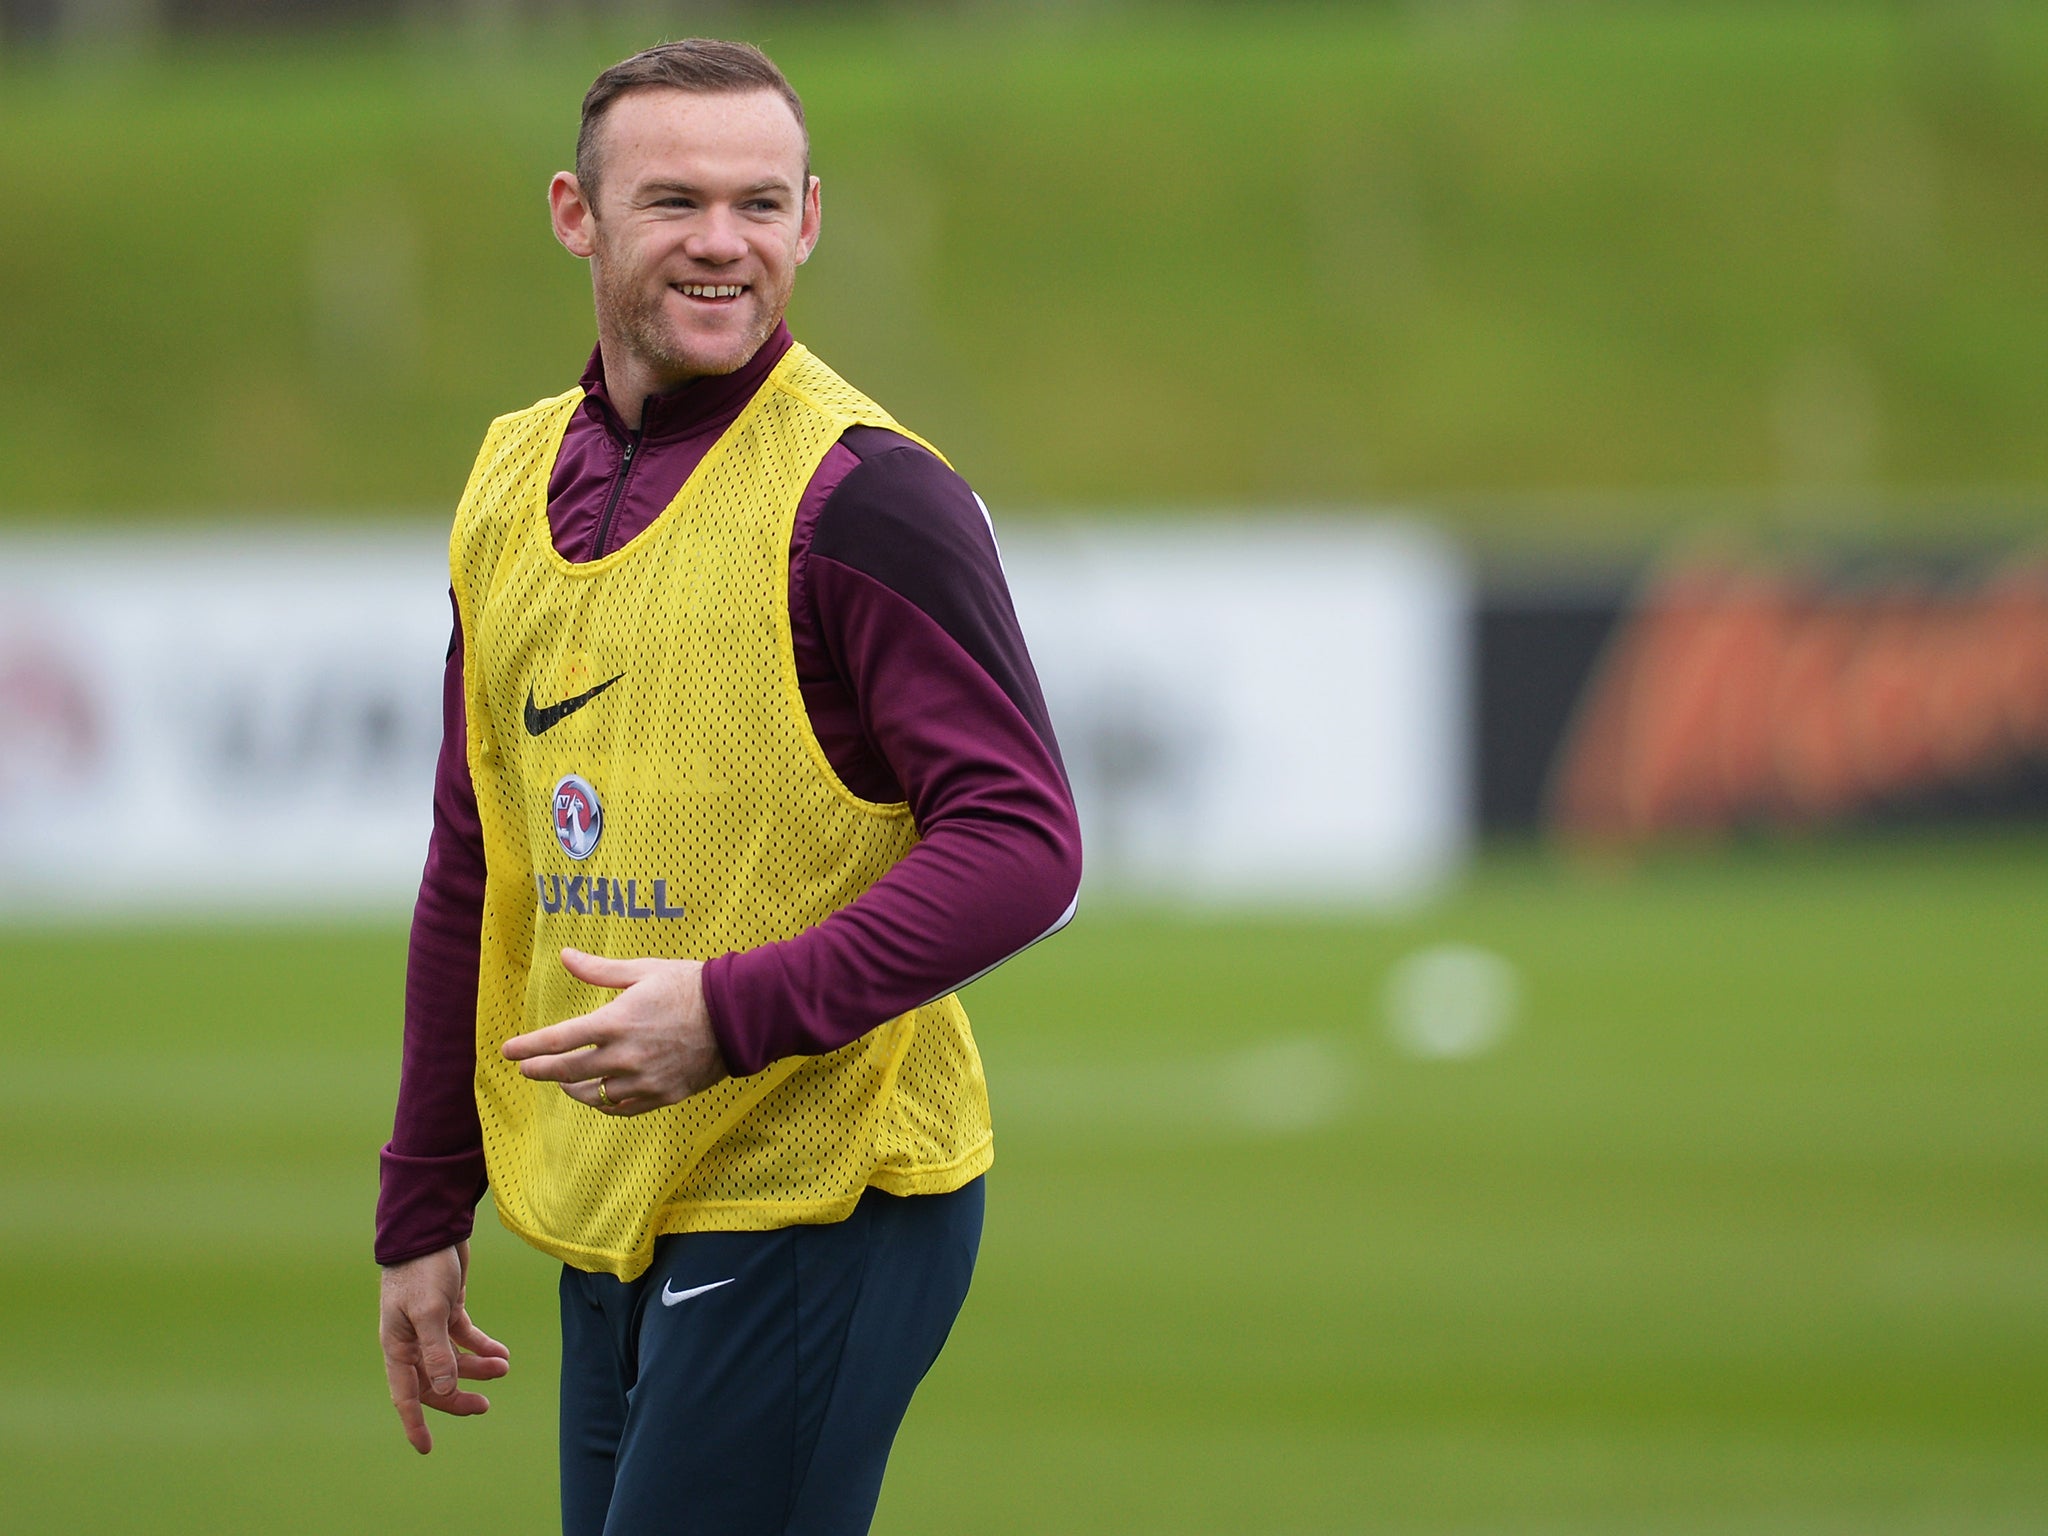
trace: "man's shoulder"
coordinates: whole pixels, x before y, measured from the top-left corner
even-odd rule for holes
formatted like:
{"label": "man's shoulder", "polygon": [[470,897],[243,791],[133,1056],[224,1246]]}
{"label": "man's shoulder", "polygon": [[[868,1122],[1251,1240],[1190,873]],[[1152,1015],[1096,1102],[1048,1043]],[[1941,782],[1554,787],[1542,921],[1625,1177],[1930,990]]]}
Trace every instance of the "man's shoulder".
{"label": "man's shoulder", "polygon": [[861,424],[845,429],[838,444],[856,460],[821,507],[811,544],[812,554],[867,568],[881,557],[938,549],[978,561],[995,553],[993,534],[984,505],[965,479],[926,445],[896,430]]}
{"label": "man's shoulder", "polygon": [[580,385],[555,396],[543,398],[530,406],[493,418],[479,449],[471,477],[472,490],[489,473],[502,470],[509,460],[529,459],[538,460],[552,453],[564,417],[582,399],[584,391]]}
{"label": "man's shoulder", "polygon": [[524,430],[574,407],[582,398],[585,392],[581,383],[556,395],[543,398],[526,407],[494,417],[486,431],[485,442],[487,447],[494,442],[518,435]]}
{"label": "man's shoulder", "polygon": [[888,428],[848,428],[840,443],[859,459],[824,502],[810,536],[808,560],[827,562],[890,591],[930,616],[977,656],[989,648],[969,642],[989,627],[990,616],[1008,610],[1007,587],[992,525],[981,500],[959,474],[925,446]]}
{"label": "man's shoulder", "polygon": [[551,460],[560,431],[562,417],[576,405],[583,392],[580,386],[493,420],[481,444],[456,513],[457,537],[484,524],[503,522],[517,499],[506,495],[511,488],[544,471],[543,466]]}
{"label": "man's shoulder", "polygon": [[934,467],[956,480],[961,479],[929,446],[904,432],[881,426],[857,425],[847,428],[841,435],[839,443],[863,464],[879,461],[890,455],[908,455],[908,458],[893,461],[889,467],[893,471],[909,474],[925,472],[928,467]]}

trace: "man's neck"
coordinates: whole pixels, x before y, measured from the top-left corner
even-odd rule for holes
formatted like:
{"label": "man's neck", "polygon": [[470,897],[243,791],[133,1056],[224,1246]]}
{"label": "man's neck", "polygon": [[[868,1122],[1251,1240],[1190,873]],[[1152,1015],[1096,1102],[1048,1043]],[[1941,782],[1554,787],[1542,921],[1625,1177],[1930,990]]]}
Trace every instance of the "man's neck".
{"label": "man's neck", "polygon": [[[658,379],[636,377],[630,365],[614,368],[612,359],[624,350],[601,343],[593,351],[579,380],[587,391],[599,398],[603,415],[613,431],[667,437],[691,431],[698,422],[738,411],[778,364],[793,343],[786,328],[779,324],[753,356],[733,373],[700,377],[666,388]],[[615,381],[632,391],[633,416],[627,417],[614,393]]]}
{"label": "man's neck", "polygon": [[618,417],[629,430],[637,432],[642,428],[648,401],[656,396],[674,393],[700,375],[686,374],[672,379],[664,378],[629,358],[624,361],[614,361],[621,348],[606,343],[603,348],[603,367],[606,395]]}
{"label": "man's neck", "polygon": [[[649,402],[657,397],[670,396],[701,379],[729,375],[687,372],[671,377],[657,372],[617,339],[600,331],[600,337],[605,393],[615,413],[628,430],[638,432],[643,427]],[[761,352],[758,345],[748,358],[727,373],[742,373]],[[760,345],[765,346],[774,340],[779,324]]]}

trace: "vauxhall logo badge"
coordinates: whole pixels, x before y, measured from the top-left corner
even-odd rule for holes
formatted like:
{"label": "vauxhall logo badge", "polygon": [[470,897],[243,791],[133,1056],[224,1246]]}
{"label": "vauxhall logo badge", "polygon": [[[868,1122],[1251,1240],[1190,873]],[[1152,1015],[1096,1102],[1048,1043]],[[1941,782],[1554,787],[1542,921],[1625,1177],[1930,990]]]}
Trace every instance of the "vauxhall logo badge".
{"label": "vauxhall logo badge", "polygon": [[[550,875],[534,871],[539,909],[546,914],[563,913],[643,920],[678,920],[687,916],[685,906],[669,904],[667,878],[645,879],[643,875],[621,880],[601,874]],[[596,791],[588,779],[572,774],[563,776],[552,789],[551,804],[553,827],[558,843],[571,859],[583,861],[597,848],[603,829],[604,813]],[[643,904],[642,892],[651,892],[652,905]]]}
{"label": "vauxhall logo badge", "polygon": [[552,793],[552,811],[555,834],[560,845],[570,858],[581,861],[597,847],[603,828],[603,811],[594,787],[581,776],[570,773],[559,780]]}

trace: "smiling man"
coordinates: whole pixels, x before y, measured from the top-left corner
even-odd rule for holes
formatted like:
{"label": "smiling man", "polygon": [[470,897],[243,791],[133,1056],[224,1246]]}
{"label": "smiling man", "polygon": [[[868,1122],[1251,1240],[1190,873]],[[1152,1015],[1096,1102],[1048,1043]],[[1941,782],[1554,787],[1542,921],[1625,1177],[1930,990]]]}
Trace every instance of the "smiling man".
{"label": "smiling man", "polygon": [[511,1357],[469,1318],[465,1297],[472,1210],[487,1185],[506,1226],[562,1262],[562,1518],[569,1533],[866,1531],[896,1428],[963,1302],[977,1250],[992,1140],[980,1060],[955,990],[1071,916],[1081,857],[1071,798],[983,507],[941,457],[789,337],[782,315],[822,225],[800,100],[767,57],[742,44],[694,40],[653,48],[604,72],[585,97],[575,168],[549,187],[556,238],[590,265],[598,344],[577,388],[493,422],[456,515],[450,553],[455,607],[432,841],[413,926],[399,1101],[378,1210],[382,1337],[393,1403],[415,1448],[432,1446],[422,1408],[475,1415]]}

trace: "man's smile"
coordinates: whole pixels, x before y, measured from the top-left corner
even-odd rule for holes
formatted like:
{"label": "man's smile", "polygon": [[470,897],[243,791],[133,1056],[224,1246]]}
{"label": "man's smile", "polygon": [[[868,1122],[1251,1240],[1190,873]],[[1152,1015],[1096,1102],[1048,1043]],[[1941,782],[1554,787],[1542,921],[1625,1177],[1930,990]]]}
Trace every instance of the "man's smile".
{"label": "man's smile", "polygon": [[685,297],[699,302],[722,303],[738,299],[746,292],[749,285],[737,284],[679,283],[670,285]]}

